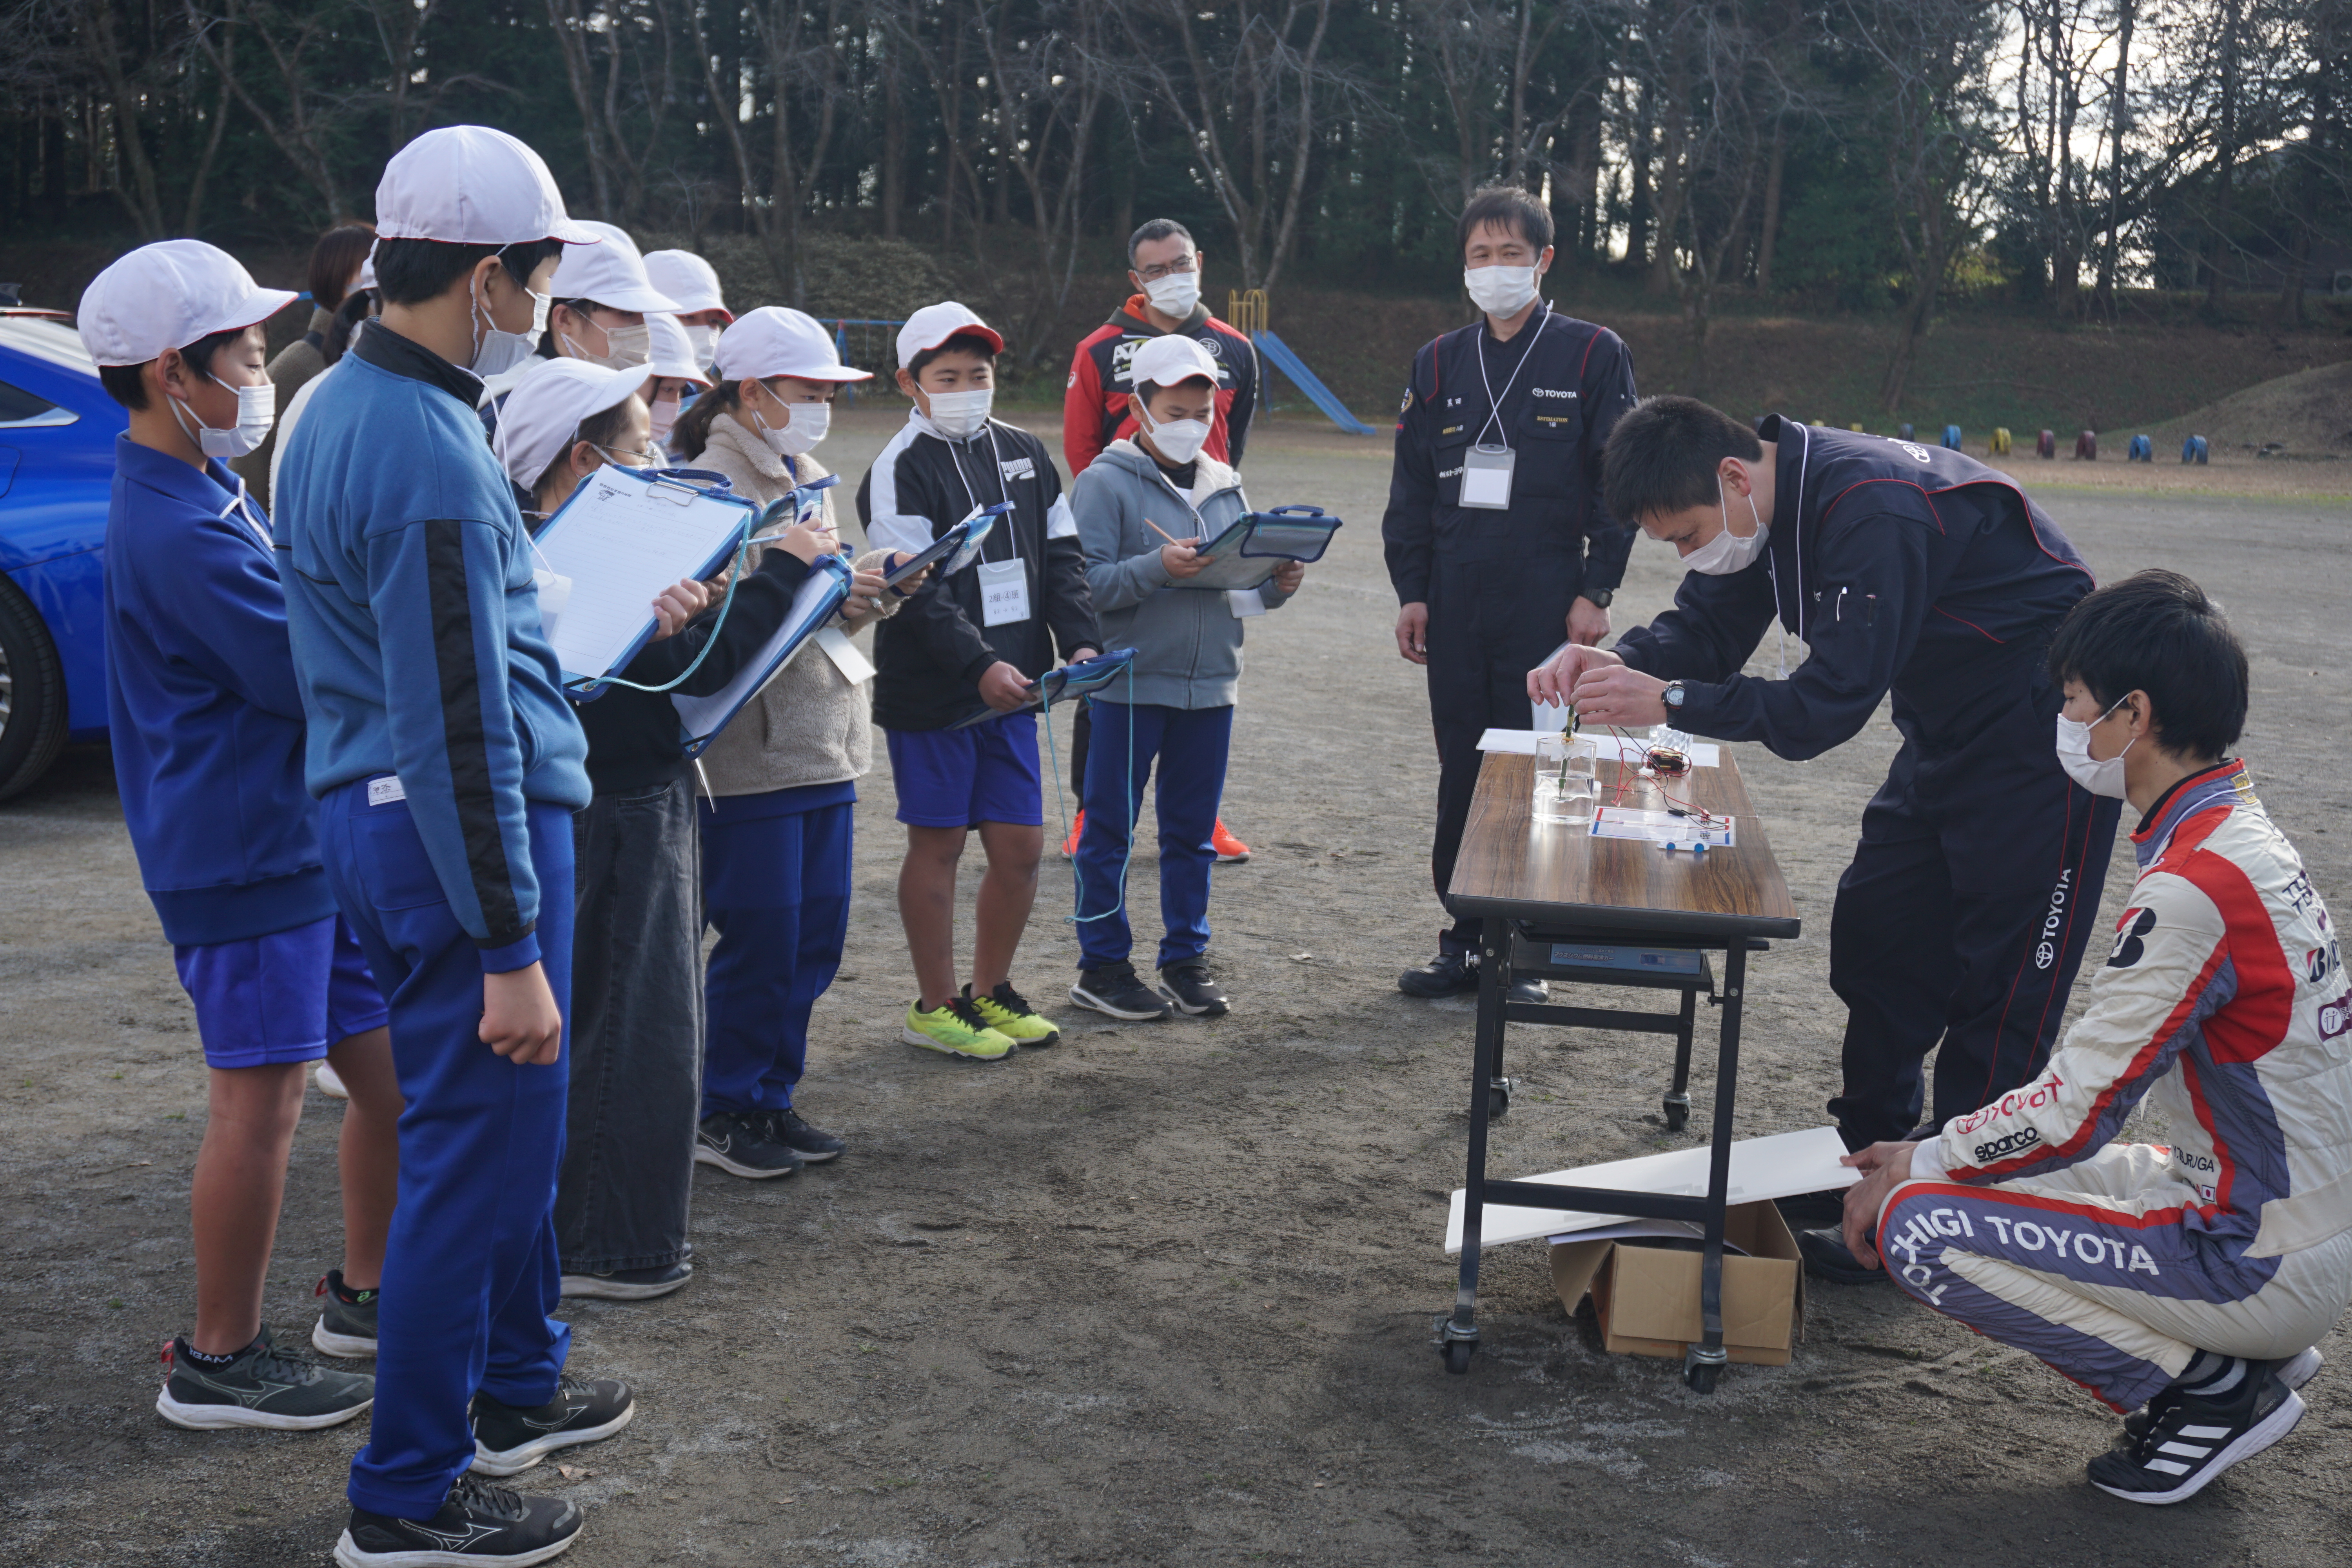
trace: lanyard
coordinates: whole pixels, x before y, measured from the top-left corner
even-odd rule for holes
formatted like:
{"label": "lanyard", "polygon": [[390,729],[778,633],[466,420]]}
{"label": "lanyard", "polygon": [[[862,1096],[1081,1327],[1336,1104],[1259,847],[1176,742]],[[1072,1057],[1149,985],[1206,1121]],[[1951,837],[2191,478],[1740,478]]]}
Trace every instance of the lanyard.
{"label": "lanyard", "polygon": [[[1489,399],[1490,410],[1488,420],[1480,426],[1475,445],[1480,444],[1488,427],[1499,421],[1501,399],[1494,393],[1487,374],[1483,342],[1485,330],[1482,325],[1476,358],[1481,371],[1482,384]],[[1530,356],[1542,331],[1549,321],[1549,307],[1548,300],[1527,346],[1507,382],[1502,395],[1506,398]]]}
{"label": "lanyard", "polygon": [[238,476],[236,494],[218,514],[226,521],[233,513],[257,535],[265,549],[274,550],[274,541],[269,531],[253,514],[248,490],[242,476]]}
{"label": "lanyard", "polygon": [[[971,510],[978,510],[981,503],[963,469],[960,449],[964,444],[942,437],[950,447],[951,463],[966,492]],[[992,421],[986,427],[999,479],[1000,500],[1009,503],[1013,501],[1004,475],[1001,449]],[[1005,513],[1006,526],[1003,531],[1009,552],[1007,560],[1016,560],[1020,557],[1012,521],[1017,514],[1017,510]],[[984,537],[982,542],[980,559],[985,563],[987,544]],[[991,534],[998,531],[992,527]]]}

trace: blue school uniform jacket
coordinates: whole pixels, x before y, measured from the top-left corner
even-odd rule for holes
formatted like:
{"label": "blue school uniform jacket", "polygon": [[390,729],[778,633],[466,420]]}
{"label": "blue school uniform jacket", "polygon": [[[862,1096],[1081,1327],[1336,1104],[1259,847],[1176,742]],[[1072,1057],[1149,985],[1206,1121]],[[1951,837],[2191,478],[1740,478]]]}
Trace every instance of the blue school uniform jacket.
{"label": "blue school uniform jacket", "polygon": [[315,396],[289,440],[278,479],[278,547],[286,553],[289,622],[310,729],[306,781],[314,796],[358,780],[395,773],[451,911],[481,950],[486,973],[524,968],[541,956],[534,932],[541,896],[529,850],[526,801],[583,808],[591,797],[582,727],[562,693],[559,666],[541,627],[528,539],[507,478],[490,454],[475,412],[480,380],[376,321],[370,324]]}
{"label": "blue school uniform jacket", "polygon": [[285,602],[261,508],[242,497],[243,484],[216,459],[202,469],[119,436],[102,570],[107,685],[113,760],[126,822],[146,888],[168,938],[176,944],[215,944],[295,928],[334,913],[314,831],[315,808],[303,788],[304,716],[289,647]]}

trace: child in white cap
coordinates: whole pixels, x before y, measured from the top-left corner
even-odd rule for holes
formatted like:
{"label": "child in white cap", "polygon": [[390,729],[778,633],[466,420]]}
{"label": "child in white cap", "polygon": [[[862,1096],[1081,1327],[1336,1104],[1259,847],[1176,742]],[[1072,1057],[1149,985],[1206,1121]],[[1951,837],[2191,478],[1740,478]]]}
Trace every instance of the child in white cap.
{"label": "child in white cap", "polygon": [[706,369],[715,368],[718,341],[723,330],[736,319],[725,305],[719,279],[709,261],[692,251],[667,249],[646,253],[644,259],[651,285],[674,301],[676,317],[687,332],[696,363]]}

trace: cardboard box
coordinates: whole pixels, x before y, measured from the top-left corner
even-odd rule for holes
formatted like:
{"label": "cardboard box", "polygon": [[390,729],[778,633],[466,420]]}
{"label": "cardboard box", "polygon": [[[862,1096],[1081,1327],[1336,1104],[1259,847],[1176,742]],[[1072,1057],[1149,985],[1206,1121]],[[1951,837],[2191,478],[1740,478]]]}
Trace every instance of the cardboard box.
{"label": "cardboard box", "polygon": [[[1571,1314],[1590,1289],[1607,1352],[1677,1358],[1702,1338],[1699,1252],[1634,1239],[1563,1241],[1550,1247],[1551,1270],[1559,1299]],[[1731,1362],[1767,1365],[1788,1365],[1802,1323],[1802,1268],[1795,1240],[1773,1202],[1736,1205],[1726,1211],[1726,1240],[1748,1254],[1723,1258],[1722,1301],[1725,1348]]]}

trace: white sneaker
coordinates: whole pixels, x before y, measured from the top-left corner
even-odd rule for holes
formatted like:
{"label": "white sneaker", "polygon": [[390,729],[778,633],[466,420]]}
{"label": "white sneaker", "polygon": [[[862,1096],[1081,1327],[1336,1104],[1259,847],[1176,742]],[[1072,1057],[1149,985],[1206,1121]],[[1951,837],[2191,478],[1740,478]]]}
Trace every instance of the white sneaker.
{"label": "white sneaker", "polygon": [[321,1059],[314,1070],[314,1083],[322,1094],[333,1099],[349,1100],[348,1089],[330,1063]]}

